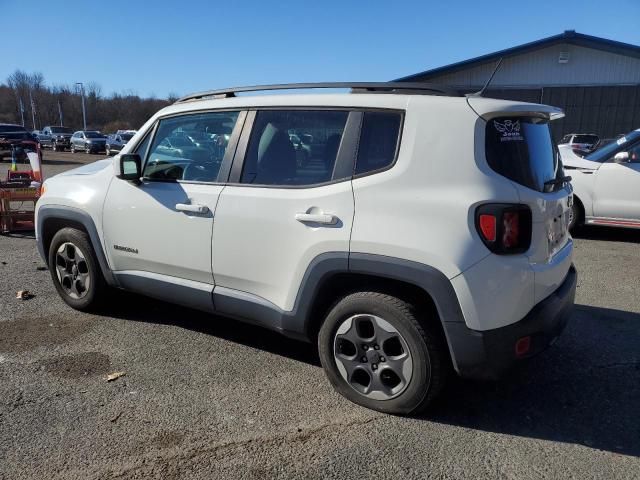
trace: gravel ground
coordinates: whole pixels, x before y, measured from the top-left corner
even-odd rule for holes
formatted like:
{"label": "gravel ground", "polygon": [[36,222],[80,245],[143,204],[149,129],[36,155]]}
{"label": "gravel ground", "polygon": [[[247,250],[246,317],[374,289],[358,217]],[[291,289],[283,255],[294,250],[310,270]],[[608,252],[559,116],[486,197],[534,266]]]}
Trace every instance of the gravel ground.
{"label": "gravel ground", "polygon": [[[640,478],[640,303],[638,273],[640,266],[640,232],[587,229],[576,240],[575,260],[579,274],[577,307],[565,334],[551,348],[500,383],[452,382],[445,395],[429,414],[411,419],[388,416],[357,407],[333,392],[322,371],[313,348],[258,328],[124,293],[100,316],[72,311],[58,298],[30,235],[0,236],[0,479],[205,478],[508,478]],[[103,157],[45,151],[45,175]],[[29,289],[36,297],[26,301],[15,300],[16,290]],[[125,376],[107,383],[106,374],[124,370]]]}

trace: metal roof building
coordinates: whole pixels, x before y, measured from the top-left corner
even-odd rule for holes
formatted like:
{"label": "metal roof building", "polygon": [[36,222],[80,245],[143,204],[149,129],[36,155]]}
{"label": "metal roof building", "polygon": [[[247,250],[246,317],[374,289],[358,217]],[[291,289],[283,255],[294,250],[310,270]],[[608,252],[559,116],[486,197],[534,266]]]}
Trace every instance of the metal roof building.
{"label": "metal roof building", "polygon": [[399,81],[421,81],[450,86],[464,92],[479,91],[490,76],[500,58],[504,60],[485,96],[549,104],[565,109],[566,118],[553,123],[554,133],[559,136],[568,133],[595,133],[607,138],[640,127],[640,46],[628,44],[569,31],[561,34],[468,60],[403,77]]}

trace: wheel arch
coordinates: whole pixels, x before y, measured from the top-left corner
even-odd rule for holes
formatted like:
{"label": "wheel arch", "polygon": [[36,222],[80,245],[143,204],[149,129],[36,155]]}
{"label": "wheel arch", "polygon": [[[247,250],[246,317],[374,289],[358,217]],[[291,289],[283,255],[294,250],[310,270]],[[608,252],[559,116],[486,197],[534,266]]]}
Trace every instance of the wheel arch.
{"label": "wheel arch", "polygon": [[45,263],[48,264],[48,252],[54,235],[62,228],[75,228],[87,234],[97,257],[99,265],[105,279],[109,285],[117,285],[117,282],[109,267],[95,223],[92,217],[87,213],[81,210],[71,207],[48,205],[39,207],[38,212],[36,229],[37,244],[38,250]]}
{"label": "wheel arch", "polygon": [[585,215],[586,215],[584,203],[578,195],[574,194],[573,196],[573,200],[576,204],[578,207],[579,218],[577,220],[575,224],[577,228],[585,222]]}
{"label": "wheel arch", "polygon": [[455,359],[447,331],[447,323],[455,323],[465,325],[464,318],[457,296],[449,279],[440,271],[430,266],[419,263],[387,256],[361,253],[344,254],[336,253],[324,254],[314,260],[305,274],[292,312],[285,313],[282,325],[284,333],[290,333],[314,341],[321,325],[327,313],[339,299],[355,291],[375,291],[391,294],[410,302],[428,313],[420,317],[433,322],[442,333],[448,345],[450,356],[455,367]]}

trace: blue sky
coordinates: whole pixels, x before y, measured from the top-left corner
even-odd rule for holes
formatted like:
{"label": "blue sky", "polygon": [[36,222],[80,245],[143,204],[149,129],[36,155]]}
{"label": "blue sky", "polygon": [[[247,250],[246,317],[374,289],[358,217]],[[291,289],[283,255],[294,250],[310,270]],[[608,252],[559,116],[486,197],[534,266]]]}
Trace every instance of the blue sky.
{"label": "blue sky", "polygon": [[218,2],[214,0],[80,1],[0,0],[0,16],[3,20],[2,41],[5,46],[0,64],[0,82],[16,69],[43,73],[48,84],[68,84],[94,81],[101,85],[103,93],[126,92],[163,97],[172,92],[178,94],[228,86],[309,81],[384,81],[561,33],[566,29],[640,45],[640,0],[575,1],[555,0],[448,1],[375,1],[323,0]]}

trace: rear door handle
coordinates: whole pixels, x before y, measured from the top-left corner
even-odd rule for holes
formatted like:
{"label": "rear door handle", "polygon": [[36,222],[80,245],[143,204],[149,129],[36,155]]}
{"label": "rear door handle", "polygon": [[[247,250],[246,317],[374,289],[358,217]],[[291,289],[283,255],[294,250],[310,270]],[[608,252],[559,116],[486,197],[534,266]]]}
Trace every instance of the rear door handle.
{"label": "rear door handle", "polygon": [[201,214],[205,214],[209,212],[209,208],[205,205],[195,204],[189,204],[179,203],[175,205],[175,210],[180,211]]}
{"label": "rear door handle", "polygon": [[334,215],[321,213],[322,214],[302,213],[296,213],[295,218],[298,221],[304,223],[316,223],[321,224],[332,225],[337,223],[337,219]]}

